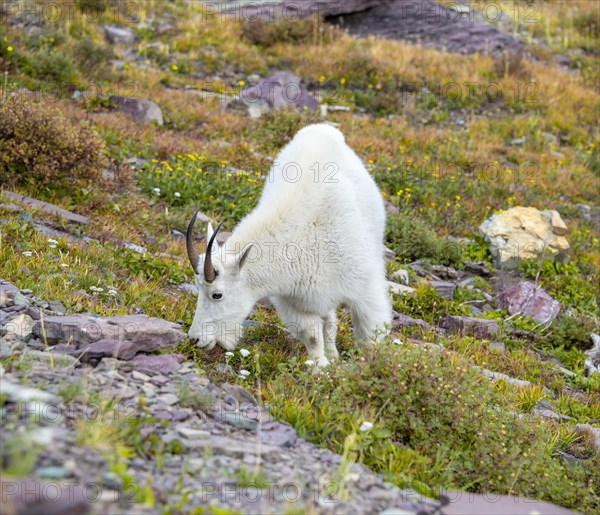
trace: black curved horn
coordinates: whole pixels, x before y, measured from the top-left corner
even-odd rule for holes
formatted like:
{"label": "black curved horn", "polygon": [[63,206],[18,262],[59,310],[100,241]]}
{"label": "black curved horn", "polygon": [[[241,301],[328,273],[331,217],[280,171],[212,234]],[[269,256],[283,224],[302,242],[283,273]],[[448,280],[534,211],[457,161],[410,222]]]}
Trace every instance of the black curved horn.
{"label": "black curved horn", "polygon": [[216,228],[213,233],[208,243],[205,257],[204,266],[204,278],[207,283],[212,283],[215,279],[217,275],[217,272],[214,268],[212,262],[212,247],[218,232],[222,225],[222,221]]}

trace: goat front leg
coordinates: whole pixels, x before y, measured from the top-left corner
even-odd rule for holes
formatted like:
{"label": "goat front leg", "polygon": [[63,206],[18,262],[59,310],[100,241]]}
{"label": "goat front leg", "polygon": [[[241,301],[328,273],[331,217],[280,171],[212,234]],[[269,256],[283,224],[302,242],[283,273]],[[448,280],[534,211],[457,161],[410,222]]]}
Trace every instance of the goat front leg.
{"label": "goat front leg", "polygon": [[328,357],[333,360],[338,358],[339,354],[336,345],[336,341],[338,325],[338,321],[335,310],[333,310],[323,318],[324,328],[323,330],[324,334],[324,340],[325,352]]}
{"label": "goat front leg", "polygon": [[308,353],[310,357],[318,367],[324,367],[328,365],[329,361],[325,354],[325,349],[324,326],[323,319],[319,316],[305,316],[298,320],[299,324],[299,336],[305,345]]}

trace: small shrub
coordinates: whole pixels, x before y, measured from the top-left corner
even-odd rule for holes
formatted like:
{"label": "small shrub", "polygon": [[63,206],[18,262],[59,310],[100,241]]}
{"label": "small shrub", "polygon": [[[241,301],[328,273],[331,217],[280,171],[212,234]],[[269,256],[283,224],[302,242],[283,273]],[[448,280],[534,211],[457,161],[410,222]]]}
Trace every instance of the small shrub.
{"label": "small shrub", "polygon": [[92,180],[98,179],[106,162],[104,143],[88,125],[71,121],[51,106],[36,102],[21,95],[8,98],[6,102],[0,103],[0,173],[8,180],[19,182],[41,180],[53,182]]}
{"label": "small shrub", "polygon": [[393,303],[394,309],[400,313],[416,318],[419,318],[431,323],[436,323],[439,319],[448,314],[453,315],[466,316],[470,314],[469,307],[461,305],[457,302],[448,300],[442,297],[429,285],[422,285],[417,287],[414,293],[410,295],[403,295],[395,296]]}
{"label": "small shrub", "polygon": [[387,221],[386,241],[388,246],[393,250],[401,261],[408,262],[420,259],[427,259],[434,263],[457,267],[462,263],[462,245],[436,235],[434,231],[423,221],[403,213],[395,215],[389,215]]}
{"label": "small shrub", "polygon": [[29,57],[24,58],[21,68],[24,72],[33,77],[39,79],[49,80],[63,86],[73,82],[76,75],[76,68],[72,59],[65,53],[59,50],[49,50],[43,49]]}
{"label": "small shrub", "polygon": [[264,20],[253,20],[247,21],[242,24],[242,37],[251,44],[258,45],[264,48],[270,47],[280,43],[295,45],[320,42],[325,43],[331,41],[335,30],[316,17],[295,19],[282,18],[273,22],[268,22]]}
{"label": "small shrub", "polygon": [[581,350],[586,350],[591,347],[590,334],[597,329],[596,324],[593,319],[583,316],[572,316],[561,313],[557,319],[553,323],[552,328],[553,330],[549,340],[553,347],[561,347],[567,350],[574,348]]}
{"label": "small shrub", "polygon": [[100,65],[106,62],[113,57],[112,51],[104,47],[89,39],[83,39],[79,41],[74,49],[74,54],[75,58],[80,65],[82,67],[87,70],[91,70]]}

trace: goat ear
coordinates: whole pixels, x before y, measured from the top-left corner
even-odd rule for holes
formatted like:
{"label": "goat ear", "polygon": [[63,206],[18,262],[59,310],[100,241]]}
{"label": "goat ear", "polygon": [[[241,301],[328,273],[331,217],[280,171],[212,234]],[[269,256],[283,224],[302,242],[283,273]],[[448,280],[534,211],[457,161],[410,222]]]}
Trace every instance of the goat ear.
{"label": "goat ear", "polygon": [[255,244],[251,243],[245,249],[241,251],[236,260],[238,265],[238,271],[241,271],[245,263],[248,256],[254,245]]}

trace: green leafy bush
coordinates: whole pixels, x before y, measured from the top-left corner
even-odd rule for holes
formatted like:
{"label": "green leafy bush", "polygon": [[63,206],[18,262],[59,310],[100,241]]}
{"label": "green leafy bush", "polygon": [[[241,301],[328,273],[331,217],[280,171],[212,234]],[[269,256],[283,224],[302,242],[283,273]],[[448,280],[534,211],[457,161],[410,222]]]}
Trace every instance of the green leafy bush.
{"label": "green leafy bush", "polygon": [[552,332],[549,338],[551,343],[555,347],[561,347],[568,350],[575,348],[581,350],[586,350],[591,347],[590,334],[597,329],[596,324],[593,319],[583,316],[572,316],[561,313],[557,319],[552,323]]}
{"label": "green leafy bush", "polygon": [[[426,494],[449,488],[459,488],[477,492],[492,492],[527,496],[590,512],[598,508],[598,456],[573,467],[552,456],[551,449],[561,445],[552,442],[549,427],[540,422],[520,419],[501,407],[504,400],[491,383],[461,358],[408,345],[400,347],[385,344],[366,348],[353,359],[316,376],[295,370],[282,374],[277,382],[273,382],[268,396],[272,412],[295,426],[301,437],[341,453],[350,434],[354,437],[353,449],[358,459],[402,487],[411,487]],[[373,423],[372,429],[361,432],[360,427],[365,420]]]}
{"label": "green leafy bush", "polygon": [[65,86],[73,82],[76,76],[76,67],[71,57],[61,50],[55,50],[44,48],[30,56],[23,57],[20,67],[23,71],[32,77],[51,81],[57,83],[58,85]]}
{"label": "green leafy bush", "polygon": [[414,293],[410,295],[399,295],[394,297],[393,305],[394,309],[400,313],[416,318],[419,318],[431,323],[436,323],[439,319],[448,314],[466,316],[470,314],[468,307],[442,297],[429,285],[422,285],[417,287]]}
{"label": "green leafy bush", "polygon": [[106,63],[109,59],[113,58],[113,52],[109,49],[89,39],[85,38],[78,42],[74,49],[74,54],[75,58],[81,67],[87,70],[92,70],[99,65]]}
{"label": "green leafy bush", "polygon": [[23,95],[15,95],[0,104],[0,173],[7,181],[22,182],[36,180],[42,180],[52,182],[71,182],[97,179],[106,163],[104,144],[91,127],[83,123],[76,123],[65,117],[53,106],[37,102]]}
{"label": "green leafy bush", "polygon": [[428,259],[433,263],[457,267],[462,263],[463,250],[461,244],[442,237],[437,236],[433,230],[425,222],[407,214],[400,213],[388,215],[387,221],[386,240],[388,247],[392,249],[401,261],[408,262],[420,259]]}

